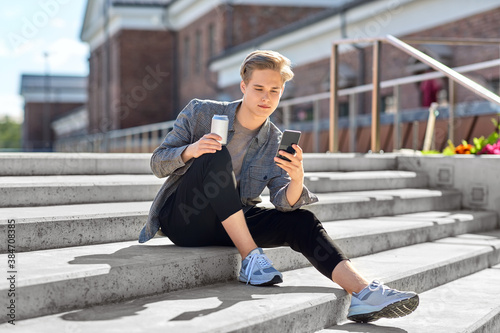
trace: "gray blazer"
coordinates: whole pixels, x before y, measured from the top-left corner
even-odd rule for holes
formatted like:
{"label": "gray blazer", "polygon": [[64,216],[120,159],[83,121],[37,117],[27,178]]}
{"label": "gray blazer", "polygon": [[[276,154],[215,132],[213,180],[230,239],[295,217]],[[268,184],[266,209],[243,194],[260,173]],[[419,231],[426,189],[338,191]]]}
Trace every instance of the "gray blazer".
{"label": "gray blazer", "polygon": [[[182,162],[181,154],[188,145],[197,141],[204,135],[210,133],[211,127],[211,120],[214,114],[228,115],[229,121],[228,143],[232,139],[234,132],[233,126],[236,111],[242,100],[231,102],[220,102],[194,99],[190,102],[177,117],[172,131],[167,134],[163,142],[153,153],[150,164],[153,172],[159,178],[168,177],[153,201],[146,224],[141,231],[139,237],[139,242],[143,243],[154,237],[160,228],[159,213],[167,199],[176,189],[182,177],[195,159],[192,159],[186,163]],[[278,149],[282,133],[268,118],[250,144],[242,165],[240,184],[240,196],[244,212],[262,201],[260,196],[265,187],[269,187],[271,203],[280,211],[292,211],[304,205],[318,201],[317,196],[313,194],[304,186],[301,196],[294,206],[290,206],[285,193],[290,180],[288,174],[274,163],[274,157]]]}

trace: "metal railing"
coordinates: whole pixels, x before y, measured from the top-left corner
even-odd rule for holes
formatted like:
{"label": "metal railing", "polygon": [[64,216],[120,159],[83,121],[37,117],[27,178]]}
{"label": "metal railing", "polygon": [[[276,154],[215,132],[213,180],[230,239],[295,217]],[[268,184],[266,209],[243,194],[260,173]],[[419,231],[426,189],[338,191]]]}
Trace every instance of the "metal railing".
{"label": "metal railing", "polygon": [[[321,119],[320,114],[320,101],[330,99],[329,126],[329,152],[338,152],[339,114],[338,101],[341,96],[349,96],[349,141],[352,152],[356,144],[355,132],[356,127],[355,96],[360,93],[372,92],[371,151],[376,152],[380,151],[380,89],[393,88],[396,107],[394,117],[394,149],[398,149],[400,140],[399,115],[400,86],[406,84],[445,77],[449,77],[451,81],[449,88],[449,139],[453,140],[455,82],[496,104],[500,106],[500,97],[461,74],[474,71],[500,66],[500,59],[492,60],[460,67],[450,68],[404,42],[432,44],[463,45],[500,45],[500,39],[446,39],[442,38],[424,39],[408,39],[400,40],[392,36],[388,36],[384,38],[352,39],[337,40],[333,43],[331,63],[331,84],[330,91],[281,101],[279,106],[283,111],[282,126],[289,129],[292,107],[301,104],[312,103],[313,109],[312,134],[313,151],[319,152]],[[90,135],[74,138],[62,139],[56,143],[56,151],[83,151],[104,152],[103,143],[106,137],[110,152],[150,152],[160,144],[163,138],[173,127],[173,121],[158,123]],[[374,73],[372,83],[338,90],[338,45],[352,43],[373,43],[373,69]],[[382,81],[380,81],[380,64],[381,46],[383,42],[388,43],[407,53],[438,71]]]}
{"label": "metal railing", "polygon": [[[292,108],[297,105],[312,103],[313,118],[312,123],[313,132],[312,135],[312,146],[314,152],[320,152],[320,130],[321,126],[320,111],[320,101],[330,99],[332,93],[326,92],[294,98],[281,101],[279,107],[283,110],[282,123],[284,128],[290,128]],[[427,73],[392,79],[380,82],[381,89],[390,88],[394,88],[394,98],[396,106],[394,116],[394,125],[393,145],[394,149],[399,149],[401,137],[399,124],[400,118],[399,112],[400,90],[401,85],[409,84],[428,80],[441,78],[445,76],[442,72],[429,72]],[[349,145],[351,151],[355,151],[356,143],[356,94],[370,92],[373,86],[371,83],[343,89],[337,91],[337,97],[349,96]],[[500,66],[500,59],[487,61],[463,66],[455,67],[452,69],[459,73],[466,73]],[[454,102],[448,105],[451,111],[450,128],[453,128]],[[449,139],[454,142],[453,129],[449,134]],[[450,92],[452,92],[453,87],[450,85]]]}
{"label": "metal railing", "polygon": [[[61,139],[56,142],[55,151],[103,152],[150,153],[160,144],[167,133],[173,128],[174,120],[124,129],[110,131],[106,133],[98,133],[90,135]],[[104,140],[107,140],[108,149],[104,150]]]}
{"label": "metal railing", "polygon": [[[387,43],[395,47],[426,64],[448,78],[453,82],[457,83],[478,95],[500,106],[500,96],[494,93],[426,54],[403,41],[390,35],[381,38],[347,39],[335,41],[332,46],[330,76],[331,80],[330,101],[329,152],[338,152],[339,148],[338,128],[339,106],[339,91],[338,86],[339,60],[339,45],[344,44],[350,44],[371,43],[373,48],[373,71],[371,88],[372,92],[372,108],[371,112],[372,116],[371,129],[371,151],[376,152],[380,151],[380,113],[381,107],[380,90],[382,86],[380,80],[381,48],[383,43]],[[500,40],[496,39],[462,39],[431,38],[427,39],[406,39],[406,41],[421,44],[429,44],[466,45],[500,45]],[[450,133],[453,133],[453,107],[454,101],[450,98],[450,114],[449,119]],[[454,85],[450,84],[450,95],[454,96]]]}

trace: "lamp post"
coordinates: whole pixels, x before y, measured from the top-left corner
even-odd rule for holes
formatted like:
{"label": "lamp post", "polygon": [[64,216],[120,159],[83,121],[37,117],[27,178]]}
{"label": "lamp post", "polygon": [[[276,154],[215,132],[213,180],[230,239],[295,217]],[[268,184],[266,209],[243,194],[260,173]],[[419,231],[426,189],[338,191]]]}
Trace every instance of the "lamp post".
{"label": "lamp post", "polygon": [[42,149],[47,151],[50,147],[50,92],[49,69],[49,53],[44,51],[45,66],[44,89],[44,103],[42,117]]}

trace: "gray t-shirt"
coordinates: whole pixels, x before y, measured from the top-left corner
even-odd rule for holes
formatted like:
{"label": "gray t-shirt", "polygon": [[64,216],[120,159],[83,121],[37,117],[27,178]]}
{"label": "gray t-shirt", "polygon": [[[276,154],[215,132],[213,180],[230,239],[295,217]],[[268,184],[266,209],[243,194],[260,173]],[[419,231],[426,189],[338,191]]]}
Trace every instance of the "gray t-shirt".
{"label": "gray t-shirt", "polygon": [[237,183],[239,184],[241,171],[243,160],[246,154],[248,148],[252,139],[259,133],[260,127],[254,130],[250,130],[242,126],[235,117],[234,124],[234,128],[235,132],[230,142],[226,146],[229,152],[232,159],[233,168]]}

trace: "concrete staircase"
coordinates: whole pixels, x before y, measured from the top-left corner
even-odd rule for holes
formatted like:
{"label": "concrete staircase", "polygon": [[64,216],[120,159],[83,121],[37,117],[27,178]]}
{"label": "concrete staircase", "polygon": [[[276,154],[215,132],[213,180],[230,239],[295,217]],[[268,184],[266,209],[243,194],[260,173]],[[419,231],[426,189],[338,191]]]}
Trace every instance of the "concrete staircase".
{"label": "concrete staircase", "polygon": [[[498,332],[500,328],[500,232],[496,212],[462,210],[459,191],[428,188],[427,175],[398,170],[397,155],[308,154],[304,160],[307,186],[320,197],[320,202],[309,207],[324,223],[325,228],[368,279],[379,279],[392,287],[420,292],[422,302],[416,312],[407,317],[368,324],[356,324],[345,321],[350,297],[338,286],[321,275],[300,255],[287,248],[265,249],[268,255],[284,276],[284,283],[274,287],[252,287],[236,282],[240,261],[236,249],[227,247],[181,248],[172,244],[168,238],[158,237],[145,244],[136,241],[140,229],[145,222],[152,199],[163,182],[150,174],[148,154],[2,154],[0,159],[0,236],[4,240],[15,233],[14,267],[6,267],[12,257],[6,241],[0,242],[0,261],[7,277],[15,276],[15,297],[9,296],[10,280],[0,279],[1,331],[32,332],[401,332]],[[8,308],[14,298],[15,303],[15,327],[8,323]]]}

